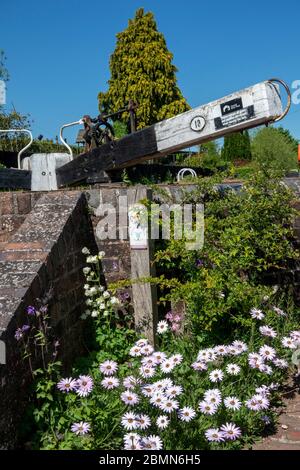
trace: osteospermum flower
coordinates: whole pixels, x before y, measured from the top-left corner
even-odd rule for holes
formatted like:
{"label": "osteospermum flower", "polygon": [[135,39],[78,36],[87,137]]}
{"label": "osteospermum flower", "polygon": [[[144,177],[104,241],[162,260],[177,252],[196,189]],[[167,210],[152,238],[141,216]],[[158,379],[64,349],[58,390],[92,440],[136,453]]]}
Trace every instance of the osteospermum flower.
{"label": "osteospermum flower", "polygon": [[155,406],[157,407],[161,407],[162,405],[167,399],[162,393],[155,393],[150,399],[150,403]]}
{"label": "osteospermum flower", "polygon": [[121,400],[126,404],[132,406],[138,403],[139,403],[139,398],[137,394],[132,392],[128,390],[127,390],[121,394]]}
{"label": "osteospermum flower", "polygon": [[199,403],[199,409],[202,413],[206,414],[211,415],[215,414],[217,410],[217,408],[214,404],[210,403],[207,401],[204,400]]}
{"label": "osteospermum flower", "polygon": [[239,340],[235,340],[234,342],[233,340],[232,347],[236,350],[240,352],[238,353],[241,353],[247,351],[248,348],[245,342]]}
{"label": "osteospermum flower", "polygon": [[121,421],[122,426],[127,430],[130,430],[137,429],[138,425],[138,416],[131,412],[127,412],[122,416]]}
{"label": "osteospermum flower", "polygon": [[208,367],[206,363],[205,362],[197,361],[195,362],[190,366],[195,370],[198,371],[203,371],[207,370]]}
{"label": "osteospermum flower", "polygon": [[288,348],[291,349],[296,349],[297,346],[296,345],[292,338],[288,337],[283,337],[281,341],[281,342],[283,346]]}
{"label": "osteospermum flower", "polygon": [[177,400],[166,398],[165,401],[164,399],[159,407],[159,408],[168,413],[170,413],[175,410],[179,408],[179,404]]}
{"label": "osteospermum flower", "polygon": [[231,440],[235,440],[241,436],[241,429],[238,427],[233,423],[226,423],[226,424],[221,426],[221,432],[223,433],[223,437],[226,439]]}
{"label": "osteospermum flower", "polygon": [[75,423],[71,426],[71,431],[77,435],[83,435],[87,434],[90,430],[90,424],[82,421],[81,422]]}
{"label": "osteospermum flower", "polygon": [[151,425],[151,421],[148,415],[144,415],[142,414],[137,417],[137,427],[140,429],[146,429],[150,427]]}
{"label": "osteospermum flower", "polygon": [[183,356],[180,354],[174,354],[176,355],[172,355],[169,359],[171,361],[172,361],[174,365],[177,365],[181,363],[183,359]]}
{"label": "osteospermum flower", "polygon": [[265,336],[273,338],[275,338],[277,335],[276,331],[272,328],[268,326],[262,326],[258,328],[260,329],[259,330],[262,335]]}
{"label": "osteospermum flower", "polygon": [[152,397],[155,392],[155,388],[154,384],[147,384],[142,387],[141,392],[145,397]]}
{"label": "osteospermum flower", "polygon": [[164,415],[159,415],[156,421],[156,424],[159,429],[166,429],[168,426],[170,421],[168,417]]}
{"label": "osteospermum flower", "polygon": [[165,395],[170,398],[175,397],[183,392],[183,388],[181,386],[177,386],[175,385],[170,387],[165,390]]}
{"label": "osteospermum flower", "polygon": [[146,345],[141,347],[141,354],[147,356],[147,355],[151,355],[154,351],[154,349],[151,345],[147,344]]}
{"label": "osteospermum flower", "polygon": [[155,375],[155,371],[154,367],[145,366],[141,366],[139,370],[142,377],[145,378],[150,378],[154,376]]}
{"label": "osteospermum flower", "polygon": [[206,439],[211,442],[220,442],[224,441],[223,433],[217,428],[211,428],[206,431],[205,432]]}
{"label": "osteospermum flower", "polygon": [[263,358],[260,355],[256,353],[250,353],[248,357],[248,362],[251,368],[259,368],[264,362]]}
{"label": "osteospermum flower", "polygon": [[231,375],[238,375],[239,371],[240,373],[241,367],[236,364],[231,363],[227,365],[226,368],[227,373]]}
{"label": "osteospermum flower", "polygon": [[92,390],[93,388],[93,380],[91,376],[87,375],[80,375],[76,382],[76,392],[79,396],[84,397],[88,396]]}
{"label": "osteospermum flower", "polygon": [[224,398],[224,404],[226,408],[230,409],[236,411],[234,410],[239,410],[241,406],[241,402],[235,397],[231,396]]}
{"label": "osteospermum flower", "polygon": [[71,378],[65,378],[63,379],[62,379],[58,382],[57,387],[60,391],[67,392],[68,394],[68,392],[76,390],[77,385],[77,381],[75,379]]}
{"label": "osteospermum flower", "polygon": [[226,356],[224,355],[228,354],[228,351],[227,346],[223,345],[219,345],[215,347],[214,350],[217,355]]}
{"label": "osteospermum flower", "polygon": [[135,344],[140,347],[142,347],[148,344],[148,339],[144,338],[141,339],[138,340],[138,342],[137,340]]}
{"label": "osteospermum flower", "polygon": [[152,356],[156,358],[157,364],[161,364],[166,358],[166,354],[163,352],[154,352]]}
{"label": "osteospermum flower", "polygon": [[260,386],[262,387],[257,387],[255,390],[256,394],[257,394],[261,395],[266,396],[270,395],[270,390],[268,386],[264,385]]}
{"label": "osteospermum flower", "polygon": [[148,450],[160,450],[163,448],[163,444],[161,439],[159,436],[153,435],[148,436],[150,437],[142,438],[142,448]]}
{"label": "osteospermum flower", "polygon": [[133,389],[137,385],[136,378],[133,376],[128,376],[124,378],[123,383],[124,387],[128,389]]}
{"label": "osteospermum flower", "polygon": [[172,360],[166,359],[165,361],[161,363],[160,368],[163,373],[167,373],[171,372],[174,368],[175,366]]}
{"label": "osteospermum flower", "polygon": [[295,330],[290,332],[290,337],[297,346],[299,346],[300,344],[300,331]]}
{"label": "osteospermum flower", "polygon": [[151,356],[147,356],[142,358],[141,363],[143,366],[154,367],[159,363],[154,355]]}
{"label": "osteospermum flower", "polygon": [[288,367],[288,362],[286,360],[278,358],[276,358],[273,360],[273,364],[277,367],[281,369],[289,368]]}
{"label": "osteospermum flower", "polygon": [[276,357],[276,353],[275,349],[269,346],[265,345],[266,346],[262,346],[259,350],[259,353],[262,358],[266,360],[271,360],[275,358]]}
{"label": "osteospermum flower", "polygon": [[[219,389],[208,389],[204,394],[204,399],[207,401],[217,404],[221,403],[221,399],[222,399],[221,393]],[[212,398],[216,399],[214,401],[210,401],[211,399]]]}
{"label": "osteospermum flower", "polygon": [[264,314],[262,311],[256,308],[252,308],[254,309],[251,309],[250,314],[253,319],[257,319],[259,320],[263,319],[265,315]]}
{"label": "osteospermum flower", "polygon": [[285,312],[281,309],[275,306],[273,306],[273,311],[275,311],[279,316],[283,316],[283,317],[287,316]]}
{"label": "osteospermum flower", "polygon": [[169,327],[167,321],[163,320],[161,321],[159,321],[157,325],[157,332],[158,334],[162,334],[166,333],[169,329]]}
{"label": "osteospermum flower", "polygon": [[252,397],[253,398],[251,398],[245,402],[246,407],[251,410],[254,411],[258,411],[260,410],[260,406],[256,400],[256,399]]}
{"label": "osteospermum flower", "polygon": [[118,365],[115,361],[109,360],[107,360],[100,364],[99,368],[101,372],[105,375],[113,375],[118,369]]}
{"label": "osteospermum flower", "polygon": [[223,372],[219,369],[216,369],[211,372],[210,371],[209,377],[212,382],[220,382],[222,381],[224,376]]}
{"label": "osteospermum flower", "polygon": [[254,401],[256,401],[259,406],[260,411],[261,410],[270,408],[269,407],[270,403],[268,398],[264,395],[260,394],[257,394],[252,397]]}
{"label": "osteospermum flower", "polygon": [[129,355],[133,357],[137,357],[142,355],[141,352],[141,347],[140,347],[136,345],[132,347],[129,352]]}
{"label": "osteospermum flower", "polygon": [[196,413],[193,408],[189,407],[183,407],[179,412],[178,414],[181,421],[188,422],[192,420],[196,415]]}
{"label": "osteospermum flower", "polygon": [[134,433],[129,433],[124,436],[124,449],[127,450],[142,450],[141,439],[141,438],[138,434]]}
{"label": "osteospermum flower", "polygon": [[260,372],[262,372],[268,375],[270,375],[274,372],[273,371],[272,367],[266,364],[260,364],[258,368]]}
{"label": "osteospermum flower", "polygon": [[120,383],[118,378],[114,377],[105,377],[101,382],[102,386],[106,389],[110,390],[118,387]]}

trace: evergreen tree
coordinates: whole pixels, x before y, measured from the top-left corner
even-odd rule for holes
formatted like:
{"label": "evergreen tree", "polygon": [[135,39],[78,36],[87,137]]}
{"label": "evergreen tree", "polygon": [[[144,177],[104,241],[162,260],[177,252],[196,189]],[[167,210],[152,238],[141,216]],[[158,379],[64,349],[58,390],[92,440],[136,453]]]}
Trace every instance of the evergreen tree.
{"label": "evergreen tree", "polygon": [[289,130],[284,128],[281,125],[279,128],[275,128],[277,132],[281,133],[291,145],[296,153],[297,153],[298,146],[298,142],[292,135]]}
{"label": "evergreen tree", "polygon": [[[136,111],[137,119],[137,128],[140,129],[144,127],[186,111],[189,107],[177,85],[176,73],[177,69],[172,63],[173,55],[167,48],[166,42],[162,33],[158,32],[153,13],[145,13],[142,8],[136,11],[135,19],[129,20],[128,27],[122,32],[117,34],[116,48],[111,57],[110,64],[111,77],[108,83],[110,87],[106,93],[100,92],[98,96],[100,112],[115,112],[124,107],[130,99],[139,104]],[[124,113],[120,119],[127,124],[128,118],[128,113]]]}
{"label": "evergreen tree", "polygon": [[242,133],[236,133],[225,136],[224,141],[224,145],[222,149],[222,157],[225,161],[244,160],[251,160],[251,146],[249,134],[247,130]]}

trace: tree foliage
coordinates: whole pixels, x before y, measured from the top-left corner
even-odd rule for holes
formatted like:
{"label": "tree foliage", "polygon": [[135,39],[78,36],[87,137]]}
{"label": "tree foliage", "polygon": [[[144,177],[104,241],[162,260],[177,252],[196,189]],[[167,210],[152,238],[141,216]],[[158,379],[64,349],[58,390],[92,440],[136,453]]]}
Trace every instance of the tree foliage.
{"label": "tree foliage", "polygon": [[232,161],[241,159],[242,160],[251,160],[251,148],[250,139],[248,131],[244,131],[243,133],[238,132],[224,137],[224,145],[222,151],[222,158],[226,161]]}
{"label": "tree foliage", "polygon": [[272,168],[281,171],[286,171],[297,167],[297,148],[291,139],[293,139],[287,130],[289,135],[287,135],[285,130],[272,127],[264,128],[257,132],[252,142],[252,150],[253,158],[261,168]]}
{"label": "tree foliage", "polygon": [[[176,76],[177,68],[172,64],[173,56],[168,49],[163,34],[158,31],[154,16],[151,12],[145,13],[143,9],[138,9],[134,19],[129,20],[128,27],[122,32],[117,34],[117,41],[115,50],[110,58],[110,67],[111,77],[108,82],[109,88],[106,93],[100,92],[98,96],[100,112],[115,112],[124,107],[130,99],[138,104],[137,115],[138,129],[142,128],[164,119],[186,111],[189,107],[178,86]],[[122,122],[128,123],[128,113],[123,113]]]}

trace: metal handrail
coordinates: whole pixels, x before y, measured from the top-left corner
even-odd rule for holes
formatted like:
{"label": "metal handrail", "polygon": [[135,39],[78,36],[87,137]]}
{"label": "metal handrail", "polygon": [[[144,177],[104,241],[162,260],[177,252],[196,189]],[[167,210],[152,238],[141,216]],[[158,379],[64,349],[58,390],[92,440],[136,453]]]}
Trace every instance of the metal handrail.
{"label": "metal handrail", "polygon": [[84,121],[81,118],[80,120],[63,125],[60,129],[60,139],[62,143],[68,150],[72,160],[73,160],[73,152],[71,148],[65,141],[63,138],[63,130],[68,127],[74,126],[75,125],[79,125],[83,124]]}
{"label": "metal handrail", "polygon": [[17,133],[15,132],[25,133],[29,134],[30,138],[30,142],[24,147],[20,150],[17,157],[18,161],[18,169],[21,169],[21,156],[31,145],[33,141],[33,137],[31,131],[30,131],[27,129],[0,129],[0,133]]}

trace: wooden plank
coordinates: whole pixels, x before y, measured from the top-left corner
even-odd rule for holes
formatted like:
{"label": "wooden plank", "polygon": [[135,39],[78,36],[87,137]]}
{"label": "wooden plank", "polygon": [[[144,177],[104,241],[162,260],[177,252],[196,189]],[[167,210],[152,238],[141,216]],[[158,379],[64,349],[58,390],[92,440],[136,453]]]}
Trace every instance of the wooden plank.
{"label": "wooden plank", "polygon": [[78,157],[73,161],[56,170],[59,187],[85,180],[102,170],[127,167],[143,161],[160,157],[187,147],[202,143],[245,129],[249,129],[270,122],[281,115],[282,109],[278,86],[266,81],[232,94],[220,99],[198,107],[172,118],[168,119],[109,144],[104,145]]}
{"label": "wooden plank", "polygon": [[[155,345],[155,336],[156,332],[158,315],[157,310],[157,301],[156,286],[144,282],[142,283],[134,283],[132,287],[133,303],[134,307],[135,329],[147,337],[151,344]],[[137,279],[155,276],[155,270],[152,264],[154,249],[153,241],[147,235],[143,248],[137,246],[131,237],[130,239],[131,267],[131,279]],[[148,199],[152,200],[152,191],[146,187],[137,187],[128,189],[127,193],[129,212],[131,206],[138,203],[142,200]],[[129,232],[130,230],[130,222],[129,224]],[[148,223],[148,216],[146,220]]]}
{"label": "wooden plank", "polygon": [[15,169],[16,168],[2,168],[0,171],[0,188],[5,189],[24,189],[31,190],[31,171]]}

